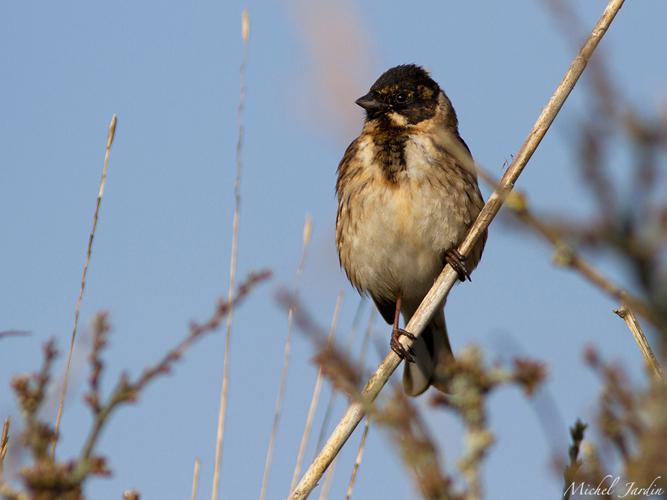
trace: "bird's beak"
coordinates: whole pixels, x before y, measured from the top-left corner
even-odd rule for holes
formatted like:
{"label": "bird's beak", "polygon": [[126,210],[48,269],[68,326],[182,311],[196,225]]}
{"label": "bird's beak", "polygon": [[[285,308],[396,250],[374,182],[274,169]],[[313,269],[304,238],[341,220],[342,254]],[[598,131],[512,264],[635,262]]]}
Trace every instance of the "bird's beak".
{"label": "bird's beak", "polygon": [[367,111],[372,111],[379,110],[385,108],[385,104],[376,99],[371,92],[361,97],[355,101],[356,104],[363,108]]}

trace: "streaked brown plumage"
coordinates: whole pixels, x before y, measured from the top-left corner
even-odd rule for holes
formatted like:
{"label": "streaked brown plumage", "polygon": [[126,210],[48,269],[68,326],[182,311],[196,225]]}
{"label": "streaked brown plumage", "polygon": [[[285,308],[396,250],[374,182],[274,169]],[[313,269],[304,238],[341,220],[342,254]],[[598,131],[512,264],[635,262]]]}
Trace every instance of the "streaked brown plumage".
{"label": "streaked brown plumage", "polygon": [[[444,133],[449,133],[467,147],[459,135],[457,117],[449,99],[423,68],[411,64],[388,69],[375,83],[368,94],[356,102],[366,109],[366,119],[361,133],[348,147],[339,166],[336,188],[338,203],[336,226],[336,241],[341,264],[354,287],[371,296],[387,323],[393,323],[397,300],[400,300],[400,312],[407,323],[476,218],[484,203],[475,176],[458,163],[445,149],[442,139]],[[443,354],[452,355],[442,311],[437,313],[414,345],[414,363],[406,360],[403,380],[406,393],[417,396],[431,385],[444,390],[444,383],[433,378],[435,365]],[[465,261],[466,270],[470,273],[481,259],[486,234]]]}

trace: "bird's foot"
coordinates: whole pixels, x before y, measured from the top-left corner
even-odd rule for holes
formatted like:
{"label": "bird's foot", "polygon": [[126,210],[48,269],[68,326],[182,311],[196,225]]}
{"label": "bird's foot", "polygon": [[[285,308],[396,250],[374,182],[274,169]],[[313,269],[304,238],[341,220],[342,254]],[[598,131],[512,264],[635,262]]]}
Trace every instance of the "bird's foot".
{"label": "bird's foot", "polygon": [[414,341],[416,338],[413,334],[401,328],[394,328],[392,332],[391,340],[390,345],[393,351],[402,359],[404,359],[408,362],[415,362],[415,353],[412,347],[405,348],[400,341],[400,336],[405,336]]}
{"label": "bird's foot", "polygon": [[470,274],[467,268],[464,257],[461,254],[456,248],[448,250],[445,254],[445,260],[457,273],[460,281],[465,281],[466,279],[471,282]]}

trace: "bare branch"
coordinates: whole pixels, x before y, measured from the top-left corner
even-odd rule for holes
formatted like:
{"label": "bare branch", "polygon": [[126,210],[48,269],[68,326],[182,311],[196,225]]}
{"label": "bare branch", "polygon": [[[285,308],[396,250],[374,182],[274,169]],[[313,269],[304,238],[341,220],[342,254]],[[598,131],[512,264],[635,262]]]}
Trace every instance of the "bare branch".
{"label": "bare branch", "polygon": [[647,339],[638,321],[631,310],[625,305],[614,311],[617,315],[623,319],[626,323],[641,351],[647,366],[651,371],[653,376],[658,380],[664,380],[664,375],[660,366],[654,354],[651,349]]}
{"label": "bare branch", "polygon": [[[611,0],[593,29],[591,34],[578,53],[564,77],[537,120],[521,148],[500,181],[500,190],[494,191],[479,215],[476,221],[458,250],[464,256],[468,254],[484,231],[496,216],[502,205],[506,194],[510,192],[518,178],[551,125],[585,68],[594,51],[625,0]],[[356,401],[351,404],[321,452],[306,472],[300,482],[290,496],[290,500],[305,499],[316,485],[331,462],[341,449],[364,415],[364,405],[360,402]],[[457,279],[457,272],[447,265],[405,328],[415,335],[419,335],[433,314],[440,306],[451,288]],[[362,393],[363,397],[371,401],[375,399],[391,375],[401,362],[400,358],[392,351],[387,356],[366,385]],[[406,349],[411,343],[409,338],[405,337],[401,339]]]}

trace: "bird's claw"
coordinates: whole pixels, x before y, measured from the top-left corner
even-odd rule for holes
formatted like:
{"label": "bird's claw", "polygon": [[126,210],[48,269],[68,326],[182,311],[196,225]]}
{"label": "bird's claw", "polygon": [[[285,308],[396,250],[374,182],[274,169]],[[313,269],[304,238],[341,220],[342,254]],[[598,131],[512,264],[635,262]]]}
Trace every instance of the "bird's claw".
{"label": "bird's claw", "polygon": [[455,248],[448,250],[445,254],[445,260],[457,273],[460,281],[471,281],[471,277],[466,264],[465,259],[457,249]]}
{"label": "bird's claw", "polygon": [[392,334],[391,338],[390,345],[393,351],[402,359],[404,359],[408,362],[415,363],[415,353],[412,347],[405,348],[400,341],[400,336],[405,336],[411,340],[415,340],[416,338],[413,334],[403,329],[399,328],[394,328]]}

